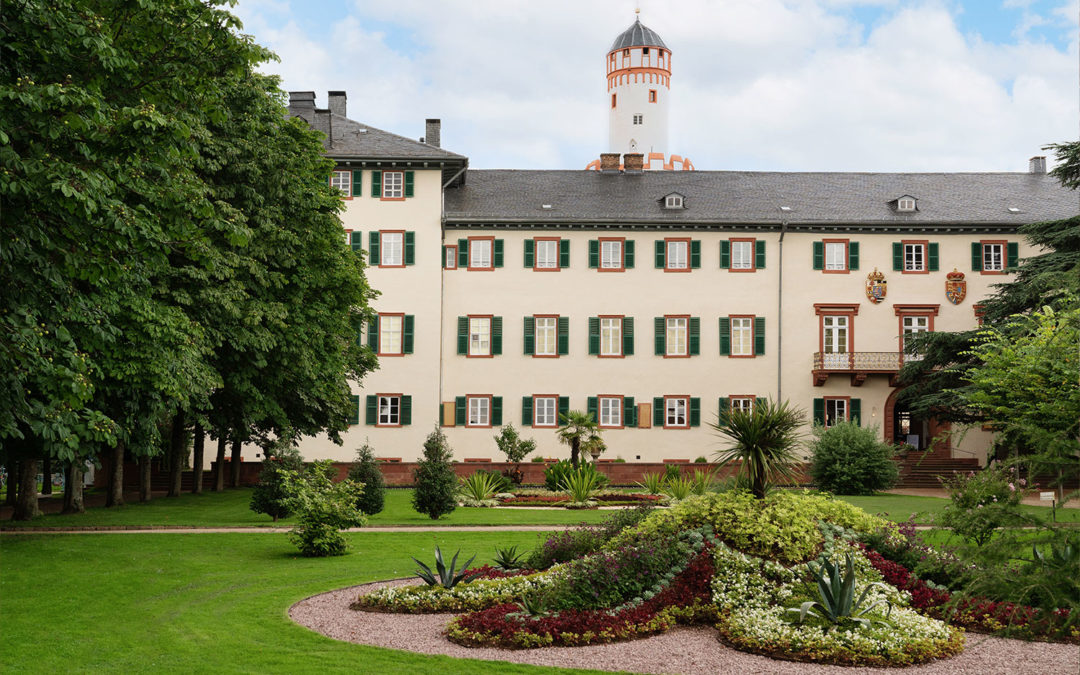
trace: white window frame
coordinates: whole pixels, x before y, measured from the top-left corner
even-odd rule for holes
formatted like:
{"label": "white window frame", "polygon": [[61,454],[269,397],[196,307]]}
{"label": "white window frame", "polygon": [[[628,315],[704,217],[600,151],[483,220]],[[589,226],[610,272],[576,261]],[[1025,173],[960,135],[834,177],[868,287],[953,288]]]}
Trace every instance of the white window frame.
{"label": "white window frame", "polygon": [[384,199],[404,199],[404,172],[400,171],[384,171],[382,175],[382,180],[381,187],[382,193],[381,197]]}
{"label": "white window frame", "polygon": [[901,316],[903,351],[903,361],[908,362],[919,361],[923,359],[924,355],[920,353],[913,353],[908,351],[908,338],[909,336],[930,331],[930,316],[926,315],[908,315],[906,314]]}
{"label": "white window frame", "polygon": [[689,324],[689,319],[686,317],[665,317],[665,356],[688,356]]}
{"label": "white window frame", "polygon": [[533,396],[533,415],[532,426],[544,428],[553,428],[558,426],[558,397],[554,396]]}
{"label": "white window frame", "polygon": [[995,272],[1001,272],[1005,271],[1006,261],[1006,245],[1001,243],[982,243],[983,260],[982,271]]}
{"label": "white window frame", "polygon": [[377,400],[377,411],[376,426],[401,426],[401,396],[393,395],[395,396],[378,395]]}
{"label": "white window frame", "polygon": [[485,238],[472,238],[468,240],[469,252],[469,269],[493,269],[493,239]]}
{"label": "white window frame", "polygon": [[731,337],[731,341],[730,356],[754,356],[754,317],[730,317]]}
{"label": "white window frame", "polygon": [[379,235],[380,243],[380,247],[379,252],[380,256],[379,267],[399,267],[404,266],[404,233],[400,231],[384,232],[380,231]]}
{"label": "white window frame", "polygon": [[671,209],[680,209],[684,207],[684,201],[682,195],[667,195],[665,202],[665,207]]}
{"label": "white window frame", "polygon": [[849,420],[850,410],[850,403],[849,399],[843,398],[825,398],[825,414],[824,425],[827,429],[832,426],[838,421],[845,421]]}
{"label": "white window frame", "polygon": [[490,416],[491,398],[487,396],[466,396],[466,427],[491,427]]}
{"label": "white window frame", "polygon": [[534,318],[534,356],[558,356],[558,317],[552,316],[539,316]]}
{"label": "white window frame", "polygon": [[468,356],[492,356],[492,317],[473,317],[471,316],[467,318],[469,323],[468,348]]}
{"label": "white window frame", "polygon": [[689,269],[689,264],[690,242],[684,239],[665,240],[665,269],[672,270],[684,271]]}
{"label": "white window frame", "polygon": [[347,170],[343,171],[336,170],[332,172],[330,179],[330,186],[341,191],[343,196],[351,196],[352,172]]}
{"label": "white window frame", "polygon": [[643,125],[643,114],[639,113],[633,115],[633,122],[632,120],[633,125]]}
{"label": "white window frame", "polygon": [[399,355],[403,353],[403,336],[404,316],[399,314],[379,315],[378,327],[379,331],[378,342],[379,355]]}
{"label": "white window frame", "polygon": [[848,269],[847,252],[848,248],[848,244],[844,242],[824,242],[824,269],[828,271],[843,271]]}
{"label": "white window frame", "polygon": [[600,356],[622,356],[622,327],[623,319],[619,317],[600,317]]}
{"label": "white window frame", "polygon": [[623,401],[621,397],[607,396],[600,396],[598,399],[598,423],[601,428],[619,428],[623,427],[622,416]]}
{"label": "white window frame", "polygon": [[916,203],[915,199],[908,197],[898,199],[897,206],[897,210],[903,212],[909,212],[914,211],[916,207]]}
{"label": "white window frame", "polygon": [[450,270],[457,269],[458,265],[458,253],[457,246],[453,245],[448,245],[444,247],[445,255],[444,268]]}
{"label": "white window frame", "polygon": [[560,241],[555,239],[537,239],[534,244],[535,250],[535,269],[559,269],[559,247]]}
{"label": "white window frame", "polygon": [[736,396],[729,399],[730,407],[732,412],[739,410],[752,413],[755,400],[755,398],[750,396]]}
{"label": "white window frame", "polygon": [[686,397],[664,397],[665,410],[664,415],[664,428],[689,428],[689,399]]}
{"label": "white window frame", "polygon": [[624,268],[624,246],[625,242],[622,240],[600,240],[600,269],[619,270]]}
{"label": "white window frame", "polygon": [[730,242],[731,259],[730,257],[730,269],[750,270],[754,269],[755,245],[755,241],[741,240],[734,240]]}
{"label": "white window frame", "polygon": [[922,243],[903,243],[903,270],[906,272],[922,272],[927,270],[926,253],[926,245]]}

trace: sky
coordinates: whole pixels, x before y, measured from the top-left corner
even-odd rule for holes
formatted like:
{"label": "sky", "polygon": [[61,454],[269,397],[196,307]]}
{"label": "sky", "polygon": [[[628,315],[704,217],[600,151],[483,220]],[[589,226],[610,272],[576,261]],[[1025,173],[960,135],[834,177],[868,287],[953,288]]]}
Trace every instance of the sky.
{"label": "sky", "polygon": [[262,69],[280,76],[283,90],[315,90],[317,106],[327,106],[327,90],[346,90],[351,119],[411,138],[423,137],[425,117],[442,119],[442,147],[469,157],[471,168],[580,169],[607,150],[606,54],[614,38],[633,23],[638,7],[642,23],[659,33],[672,52],[669,152],[690,158],[698,170],[826,171],[1027,171],[1028,159],[1049,143],[1076,140],[1080,131],[1080,0],[532,0],[239,0],[233,10],[256,41],[274,51],[281,60]]}

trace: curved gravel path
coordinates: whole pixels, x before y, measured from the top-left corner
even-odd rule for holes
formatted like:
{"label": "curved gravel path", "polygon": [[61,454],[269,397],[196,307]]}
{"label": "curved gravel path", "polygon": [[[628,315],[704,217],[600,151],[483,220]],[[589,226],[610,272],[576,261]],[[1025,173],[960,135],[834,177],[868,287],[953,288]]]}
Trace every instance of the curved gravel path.
{"label": "curved gravel path", "polygon": [[[358,595],[386,585],[405,585],[415,582],[409,579],[360,585],[313,596],[292,606],[288,614],[293,621],[329,637],[354,643],[431,654],[538,665],[647,673],[676,673],[686,675],[713,675],[718,672],[759,673],[799,675],[805,673],[898,673],[901,669],[855,668],[780,661],[727,648],[718,642],[716,631],[709,627],[680,627],[661,635],[628,642],[580,647],[557,647],[529,650],[508,650],[492,648],[469,648],[451,643],[442,636],[442,630],[451,614],[393,614],[355,611],[348,608]],[[1073,645],[1036,643],[970,634],[963,654],[951,659],[908,668],[901,671],[923,674],[965,673],[1036,673],[1040,675],[1076,675],[1080,670],[1080,649]]]}

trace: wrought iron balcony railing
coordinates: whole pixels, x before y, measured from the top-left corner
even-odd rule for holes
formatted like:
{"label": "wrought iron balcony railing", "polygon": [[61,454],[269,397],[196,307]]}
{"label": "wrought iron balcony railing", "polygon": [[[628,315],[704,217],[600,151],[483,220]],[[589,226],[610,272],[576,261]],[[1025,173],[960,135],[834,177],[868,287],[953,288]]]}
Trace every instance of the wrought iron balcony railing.
{"label": "wrought iron balcony railing", "polygon": [[813,369],[821,371],[844,371],[848,372],[859,371],[893,372],[899,370],[905,359],[913,360],[921,357],[909,355],[903,355],[896,351],[889,352],[869,352],[815,353]]}

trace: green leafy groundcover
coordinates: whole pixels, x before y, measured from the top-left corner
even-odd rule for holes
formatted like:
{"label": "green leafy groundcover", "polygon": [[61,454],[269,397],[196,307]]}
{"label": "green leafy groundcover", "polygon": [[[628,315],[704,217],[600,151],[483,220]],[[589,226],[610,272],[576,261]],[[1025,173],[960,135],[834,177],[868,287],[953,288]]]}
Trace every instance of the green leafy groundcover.
{"label": "green leafy groundcover", "polygon": [[823,558],[839,562],[848,553],[855,558],[856,594],[882,578],[854,542],[857,535],[889,527],[887,523],[845,503],[824,496],[801,493],[774,493],[761,502],[744,492],[732,491],[687,499],[669,510],[654,513],[578,558],[540,572],[499,579],[478,580],[449,589],[430,587],[385,588],[360,598],[354,607],[387,611],[466,611],[448,624],[447,637],[460,644],[521,648],[580,645],[630,639],[666,631],[678,623],[714,623],[722,640],[735,648],[784,659],[853,665],[902,666],[954,655],[963,649],[963,632],[911,609],[909,594],[886,584],[871,589],[867,603],[886,602],[867,616],[877,622],[870,629],[847,623],[827,627],[812,620],[798,626],[789,622],[787,609],[817,597],[808,562]]}

